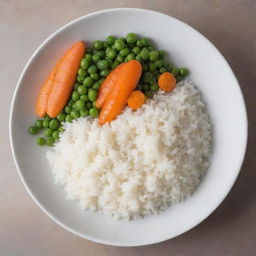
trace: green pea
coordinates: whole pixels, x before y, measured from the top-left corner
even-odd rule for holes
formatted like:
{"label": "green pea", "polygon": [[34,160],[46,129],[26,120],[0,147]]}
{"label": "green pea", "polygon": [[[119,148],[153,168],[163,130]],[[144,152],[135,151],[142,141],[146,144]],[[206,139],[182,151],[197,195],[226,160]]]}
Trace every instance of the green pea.
{"label": "green pea", "polygon": [[149,60],[152,61],[157,61],[159,58],[159,52],[157,51],[153,51],[149,53]]}
{"label": "green pea", "polygon": [[152,98],[153,96],[153,92],[151,91],[146,91],[145,94],[148,98]]}
{"label": "green pea", "polygon": [[92,101],[92,106],[95,107],[96,107],[96,101],[94,101],[93,103]]}
{"label": "green pea", "polygon": [[28,132],[33,135],[36,134],[37,134],[38,130],[37,127],[31,126],[30,128],[29,126]]}
{"label": "green pea", "polygon": [[58,121],[63,122],[65,119],[65,113],[61,113],[57,115],[57,117]]}
{"label": "green pea", "polygon": [[54,132],[53,130],[52,137],[54,140],[58,140],[59,138],[59,131],[55,130]]}
{"label": "green pea", "polygon": [[137,55],[138,54],[140,53],[141,49],[141,48],[136,46],[136,48],[135,46],[132,50],[133,53]]}
{"label": "green pea", "polygon": [[128,44],[132,44],[136,42],[137,41],[137,37],[136,34],[132,33],[128,33],[126,37],[127,42]]}
{"label": "green pea", "polygon": [[123,49],[125,45],[126,44],[122,41],[124,40],[117,39],[114,43],[114,48],[119,51]]}
{"label": "green pea", "polygon": [[81,85],[77,88],[77,92],[81,95],[85,95],[87,92],[87,87],[86,87],[82,85]]}
{"label": "green pea", "polygon": [[50,121],[52,118],[47,115],[44,117],[44,120],[46,120]]}
{"label": "green pea", "polygon": [[109,73],[109,70],[101,70],[100,72],[100,76],[106,77]]}
{"label": "green pea", "polygon": [[74,119],[76,119],[80,117],[80,113],[78,111],[72,110],[70,114],[70,116]]}
{"label": "green pea", "polygon": [[181,68],[180,67],[179,72],[182,76],[187,76],[189,74],[189,70],[186,68]]}
{"label": "green pea", "polygon": [[[85,105],[85,102],[84,101],[80,99],[81,100],[76,101],[75,103],[75,107],[77,110],[81,110]],[[72,117],[72,114],[71,115]]]}
{"label": "green pea", "polygon": [[143,42],[140,40],[139,39],[136,43],[137,46],[139,47],[143,47]]}
{"label": "green pea", "polygon": [[159,71],[161,74],[168,71],[167,70],[167,69],[163,67],[159,69]]}
{"label": "green pea", "polygon": [[89,110],[85,109],[82,109],[80,112],[81,117],[85,117],[89,115]]}
{"label": "green pea", "polygon": [[137,55],[135,59],[140,62],[142,61],[142,57],[139,55]]}
{"label": "green pea", "polygon": [[49,124],[49,127],[54,130],[55,129],[57,129],[60,125],[58,120],[54,119],[52,119]]}
{"label": "green pea", "polygon": [[74,88],[75,89],[77,89],[80,84],[79,83],[75,83]]}
{"label": "green pea", "polygon": [[119,63],[122,63],[124,60],[124,58],[120,55],[118,55],[116,59]]}
{"label": "green pea", "polygon": [[89,61],[85,58],[82,59],[80,64],[83,69],[87,69],[89,66]]}
{"label": "green pea", "polygon": [[123,57],[127,56],[129,53],[129,49],[127,48],[125,48],[120,51],[120,55]]}
{"label": "green pea", "polygon": [[97,54],[94,54],[92,57],[93,62],[96,63],[102,58]]}
{"label": "green pea", "polygon": [[45,120],[47,119],[43,120],[43,128],[48,128],[49,126],[49,120]]}
{"label": "green pea", "polygon": [[35,127],[39,129],[42,129],[43,127],[43,120],[36,120],[35,123]]}
{"label": "green pea", "polygon": [[99,78],[99,74],[97,73],[94,73],[90,74],[90,77],[95,81],[97,81]]}
{"label": "green pea", "polygon": [[108,46],[108,44],[105,40],[103,43],[103,47],[105,50]]}
{"label": "green pea", "polygon": [[89,110],[92,106],[92,103],[91,102],[87,102],[86,106]]}
{"label": "green pea", "polygon": [[115,41],[115,37],[111,35],[106,38],[106,43],[107,41],[108,45],[113,45]]}
{"label": "green pea", "polygon": [[113,59],[115,58],[117,53],[116,54],[116,50],[112,49],[110,49],[107,53],[106,55],[108,57],[106,58]]}
{"label": "green pea", "polygon": [[71,115],[66,115],[65,121],[66,120],[68,122],[72,122],[73,118],[72,119]]}
{"label": "green pea", "polygon": [[101,60],[97,62],[97,66],[100,70],[104,70],[107,69],[109,64],[108,64],[107,60]]}
{"label": "green pea", "polygon": [[77,77],[77,82],[81,83],[82,82],[84,78],[80,76]]}
{"label": "green pea", "polygon": [[150,87],[151,90],[153,91],[157,91],[159,88],[157,83],[153,83]]}
{"label": "green pea", "polygon": [[72,96],[72,100],[75,101],[79,99],[79,95],[78,91],[73,91]]}
{"label": "green pea", "polygon": [[99,114],[99,112],[97,108],[95,107],[94,107],[90,109],[89,113],[91,117],[97,117]]}
{"label": "green pea", "polygon": [[92,53],[93,52],[93,48],[92,47],[88,47],[86,50],[86,53]]}
{"label": "green pea", "polygon": [[118,61],[114,61],[111,66],[112,69],[116,68],[119,64],[119,62]]}
{"label": "green pea", "polygon": [[147,83],[147,82],[151,82],[150,81],[153,77],[152,73],[148,72],[145,72],[143,75],[143,81]]}
{"label": "green pea", "polygon": [[154,51],[156,49],[154,47],[150,46],[148,46],[149,51]]}
{"label": "green pea", "polygon": [[169,71],[167,72],[171,72],[171,71],[173,67],[174,66],[170,63],[169,63],[165,65],[165,68]]}
{"label": "green pea", "polygon": [[38,137],[36,140],[37,145],[41,146],[45,145],[46,141],[45,138],[41,137]]}
{"label": "green pea", "polygon": [[98,41],[93,42],[93,46],[95,50],[101,50],[103,47],[103,43],[101,41],[97,40]]}
{"label": "green pea", "polygon": [[92,89],[98,90],[100,86],[100,84],[101,83],[97,82],[95,83],[94,84],[92,88],[94,88]]}
{"label": "green pea", "polygon": [[95,54],[99,56],[101,57],[99,58],[105,58],[105,51],[103,50],[99,50],[101,51],[96,51]]}
{"label": "green pea", "polygon": [[81,95],[80,97],[80,101],[81,100],[85,102],[87,102],[89,100],[87,95]]}
{"label": "green pea", "polygon": [[155,63],[157,69],[158,67],[158,69],[164,66],[164,61],[161,59],[157,60]]}
{"label": "green pea", "polygon": [[93,74],[91,73],[96,73],[97,71],[97,67],[94,65],[90,66],[88,69],[88,73]]}
{"label": "green pea", "polygon": [[126,38],[122,37],[120,37],[119,40],[124,41],[122,42],[126,43]]}
{"label": "green pea", "polygon": [[145,61],[146,60],[149,58],[149,53],[148,49],[146,49],[144,48],[140,53],[141,58]]}
{"label": "green pea", "polygon": [[150,44],[148,39],[147,38],[143,38],[139,41],[141,41],[142,46],[149,46],[149,44]]}
{"label": "green pea", "polygon": [[87,73],[83,68],[79,68],[78,73],[79,76],[84,76],[85,77]]}
{"label": "green pea", "polygon": [[46,139],[46,144],[49,146],[53,146],[55,141],[52,137],[50,137]]}
{"label": "green pea", "polygon": [[69,114],[71,111],[72,110],[71,106],[66,106],[65,109],[64,109],[67,114]]}
{"label": "green pea", "polygon": [[165,51],[161,50],[158,50],[159,56],[162,57],[165,55]]}
{"label": "green pea", "polygon": [[71,98],[68,102],[68,106],[71,106],[71,108],[74,102]]}
{"label": "green pea", "polygon": [[59,127],[58,130],[60,133],[64,132],[64,128],[63,127]]}
{"label": "green pea", "polygon": [[173,67],[171,71],[171,73],[175,76],[179,74],[179,68]]}
{"label": "green pea", "polygon": [[97,91],[94,89],[89,89],[88,96],[89,100],[92,102],[96,100],[97,98]]}
{"label": "green pea", "polygon": [[155,70],[156,70],[156,66],[155,63],[149,63],[149,71],[151,71],[151,72]]}
{"label": "green pea", "polygon": [[46,137],[50,137],[52,134],[53,130],[50,128],[46,128],[44,132],[44,134]]}
{"label": "green pea", "polygon": [[[88,64],[90,64],[90,63],[92,59],[92,54],[88,54],[90,53],[84,55],[86,56],[84,57],[88,62]],[[87,68],[81,67],[85,69]],[[88,65],[88,66],[89,66],[89,65]]]}
{"label": "green pea", "polygon": [[180,75],[179,75],[177,76],[176,77],[176,81],[178,82],[182,81],[184,77]]}
{"label": "green pea", "polygon": [[149,85],[147,84],[143,84],[142,86],[142,90],[145,92],[149,90]]}
{"label": "green pea", "polygon": [[85,80],[83,81],[83,85],[87,87],[90,87],[93,83],[93,79],[90,77],[89,77],[85,78]]}
{"label": "green pea", "polygon": [[135,55],[132,53],[130,53],[127,57],[128,62],[129,61],[135,59]]}

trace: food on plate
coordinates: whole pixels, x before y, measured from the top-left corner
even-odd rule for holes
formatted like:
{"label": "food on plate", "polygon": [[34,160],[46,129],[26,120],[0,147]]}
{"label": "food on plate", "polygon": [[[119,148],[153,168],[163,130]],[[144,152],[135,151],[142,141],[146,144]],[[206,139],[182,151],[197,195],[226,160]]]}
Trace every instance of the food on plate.
{"label": "food on plate", "polygon": [[136,110],[140,108],[145,102],[146,98],[144,94],[140,90],[136,90],[132,92],[127,101],[127,104],[131,109]]}
{"label": "food on plate", "polygon": [[[188,75],[189,71],[185,68],[178,68],[165,59],[165,52],[156,48],[149,39],[140,37],[133,33],[129,33],[125,38],[121,37],[108,36],[105,41],[97,40],[93,42],[91,47],[87,47],[85,54],[81,56],[82,52],[85,51],[85,45],[81,42],[76,43],[71,48],[75,52],[76,57],[72,58],[73,64],[69,63],[65,64],[66,59],[65,55],[71,55],[69,50],[64,55],[63,60],[59,60],[40,91],[36,105],[36,114],[43,119],[36,120],[35,124],[28,128],[28,132],[33,135],[42,135],[48,143],[36,143],[39,145],[46,145],[50,146],[57,142],[63,131],[63,125],[67,122],[71,122],[81,117],[85,118],[89,116],[95,118],[102,116],[101,112],[108,97],[112,95],[111,91],[120,73],[121,68],[128,64],[131,60],[140,62],[142,69],[142,73],[134,91],[139,89],[146,97],[146,99],[152,98],[155,93],[159,90],[158,80],[160,75],[166,72],[171,72],[178,82]],[[51,120],[58,121],[58,128],[48,127]],[[77,61],[81,59],[79,68]],[[73,80],[76,74],[76,82]],[[59,63],[62,63],[60,70]]]}
{"label": "food on plate", "polygon": [[100,113],[99,120],[101,125],[108,123],[115,119],[122,111],[127,102],[128,97],[130,96],[132,92],[136,87],[141,75],[142,69],[141,63],[136,60],[130,60],[125,64],[119,72],[120,72],[116,81],[113,85],[112,88]]}
{"label": "food on plate", "polygon": [[97,119],[89,118],[81,118],[63,126],[65,130],[53,149],[46,154],[52,168],[56,183],[61,184],[65,187],[67,198],[71,200],[79,200],[82,208],[110,215],[116,219],[132,219],[151,214],[157,214],[166,209],[172,204],[182,201],[192,194],[199,184],[209,165],[209,158],[211,150],[211,127],[205,105],[202,100],[199,91],[190,82],[182,81],[177,84],[175,90],[167,93],[160,90],[136,111],[126,107],[124,112],[108,125],[100,126]]}
{"label": "food on plate", "polygon": [[68,199],[79,201],[82,208],[106,214],[118,219],[133,219],[152,214],[158,214],[173,204],[184,200],[195,191],[208,167],[212,141],[211,126],[205,105],[197,88],[191,83],[182,79],[190,73],[186,67],[178,68],[165,60],[163,51],[156,49],[148,39],[139,37],[133,33],[129,33],[125,38],[108,36],[104,42],[99,40],[94,41],[91,47],[87,47],[85,55],[85,42],[76,42],[57,63],[43,85],[36,102],[36,114],[43,118],[38,120],[28,130],[32,135],[44,132],[36,140],[37,145],[54,146],[46,154],[53,172],[56,183],[64,185]]}

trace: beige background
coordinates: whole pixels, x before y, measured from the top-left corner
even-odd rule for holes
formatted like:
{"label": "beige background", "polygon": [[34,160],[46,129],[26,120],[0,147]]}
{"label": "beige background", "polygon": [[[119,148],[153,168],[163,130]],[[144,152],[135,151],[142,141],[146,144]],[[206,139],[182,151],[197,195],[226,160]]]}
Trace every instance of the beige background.
{"label": "beige background", "polygon": [[[256,89],[256,0],[227,0],[217,1],[197,0],[193,1],[185,0],[125,0],[121,1],[109,0],[65,0],[61,1],[39,0],[0,0],[0,145],[0,256],[25,256],[71,255],[78,256],[83,255],[92,256],[97,255],[112,256],[143,255],[152,256],[157,255],[166,256],[203,255],[234,256],[238,255],[251,256],[256,255],[256,159],[255,155],[256,149],[256,109]],[[52,222],[35,204],[25,190],[19,179],[12,159],[8,137],[8,120],[11,98],[18,78],[24,66],[28,59],[41,42],[59,27],[77,17],[101,9],[115,7],[136,7],[152,9],[171,15],[186,22],[201,32],[213,42],[225,56],[239,79],[248,109],[249,123],[249,140],[247,153],[241,173],[234,187],[222,205],[204,222],[192,230],[172,240],[151,246],[132,248],[123,248],[101,245],[77,237]]]}

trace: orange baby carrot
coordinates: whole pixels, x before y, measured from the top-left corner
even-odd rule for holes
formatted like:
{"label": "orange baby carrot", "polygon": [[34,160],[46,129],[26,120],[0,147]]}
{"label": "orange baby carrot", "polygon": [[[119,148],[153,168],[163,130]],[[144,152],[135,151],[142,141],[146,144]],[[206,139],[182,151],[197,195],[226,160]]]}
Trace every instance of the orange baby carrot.
{"label": "orange baby carrot", "polygon": [[174,75],[173,74],[168,72],[165,72],[161,74],[158,80],[158,84],[160,88],[164,91],[168,92],[172,91],[175,87],[176,83],[176,79]]}
{"label": "orange baby carrot", "polygon": [[132,109],[135,110],[140,108],[145,102],[146,98],[144,94],[144,93],[139,90],[136,90],[132,92],[127,101],[128,106]]}
{"label": "orange baby carrot", "polygon": [[72,90],[80,64],[80,62],[85,52],[86,48],[84,42],[76,42],[65,54],[62,59],[58,66],[54,79],[50,93],[48,99],[46,111],[49,116],[53,118],[57,116],[61,111],[65,105],[68,100],[70,94]]}
{"label": "orange baby carrot", "polygon": [[47,103],[51,88],[54,81],[54,76],[55,78],[56,71],[61,60],[61,58],[53,68],[48,76],[46,80],[42,86],[37,98],[36,103],[35,111],[38,116],[40,117],[44,117],[46,113],[46,111]]}
{"label": "orange baby carrot", "polygon": [[96,107],[100,109],[102,108],[108,96],[110,91],[111,91],[112,87],[116,81],[120,72],[120,70],[124,65],[126,63],[123,63],[119,65],[113,70],[111,72],[102,83],[100,86],[98,94],[98,97],[96,101]]}
{"label": "orange baby carrot", "polygon": [[99,123],[102,125],[106,123],[110,122],[116,118],[121,112],[126,104],[128,98],[138,82],[141,76],[142,68],[141,63],[135,60],[130,60],[132,61],[127,62],[124,66],[120,71],[118,78],[112,88],[100,113],[99,119]]}

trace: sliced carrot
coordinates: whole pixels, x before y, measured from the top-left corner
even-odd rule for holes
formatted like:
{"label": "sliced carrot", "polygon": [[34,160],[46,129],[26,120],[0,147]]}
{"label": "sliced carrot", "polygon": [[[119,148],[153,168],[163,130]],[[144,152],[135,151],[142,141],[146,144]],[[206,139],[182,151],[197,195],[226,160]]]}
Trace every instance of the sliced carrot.
{"label": "sliced carrot", "polygon": [[158,84],[161,90],[162,89],[164,91],[168,92],[172,91],[175,87],[176,83],[176,79],[174,75],[173,74],[168,72],[165,72],[161,74],[158,80]]}
{"label": "sliced carrot", "polygon": [[38,116],[40,117],[44,117],[46,113],[47,103],[48,99],[54,79],[56,72],[56,71],[61,60],[61,58],[55,65],[48,76],[46,80],[42,86],[37,98],[36,103],[35,111]]}
{"label": "sliced carrot", "polygon": [[141,63],[135,60],[130,60],[132,61],[127,62],[124,66],[119,72],[118,78],[112,88],[100,113],[99,119],[99,123],[102,125],[109,122],[113,120],[121,113],[123,109],[126,104],[127,100],[131,93],[135,88],[141,76],[142,68]]}
{"label": "sliced carrot", "polygon": [[102,108],[108,96],[110,91],[111,91],[112,87],[116,81],[120,72],[120,70],[124,65],[126,63],[123,63],[119,65],[113,70],[111,72],[102,83],[99,89],[97,101],[96,99],[96,107],[100,109]]}
{"label": "sliced carrot", "polygon": [[76,42],[65,54],[61,62],[59,63],[52,86],[50,94],[48,98],[47,106],[46,111],[49,116],[53,118],[57,116],[61,111],[67,102],[73,87],[77,74],[80,64],[80,62],[85,52],[86,46],[85,48],[85,43],[81,42]]}
{"label": "sliced carrot", "polygon": [[136,90],[132,92],[127,101],[128,106],[132,109],[135,110],[140,108],[145,102],[146,98],[144,94],[144,93],[139,90]]}

